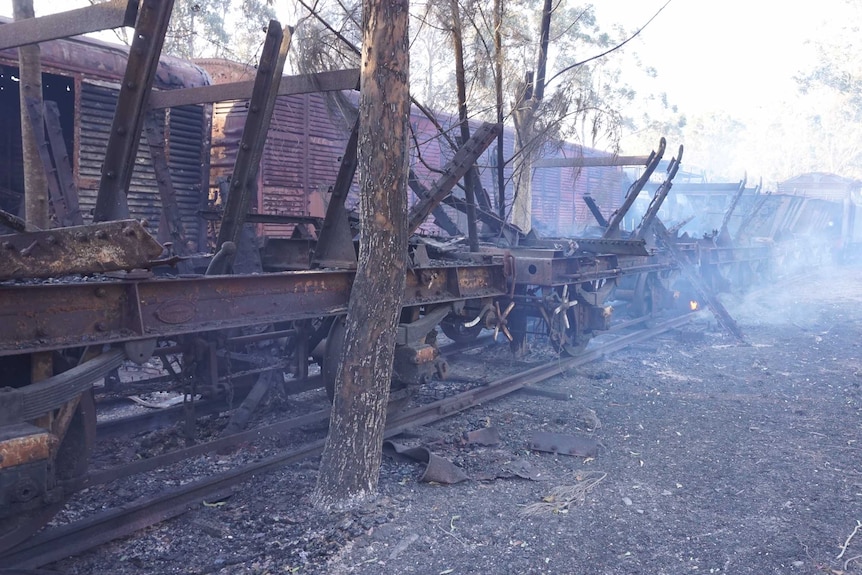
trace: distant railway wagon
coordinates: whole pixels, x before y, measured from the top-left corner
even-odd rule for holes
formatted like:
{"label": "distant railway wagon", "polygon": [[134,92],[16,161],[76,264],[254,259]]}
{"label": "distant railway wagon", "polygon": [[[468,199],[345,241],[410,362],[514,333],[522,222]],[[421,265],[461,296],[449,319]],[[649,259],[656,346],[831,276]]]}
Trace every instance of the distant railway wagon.
{"label": "distant railway wagon", "polygon": [[[286,237],[292,235],[297,223],[285,220],[285,216],[323,218],[327,199],[350,134],[349,112],[335,108],[326,94],[316,92],[278,97],[258,176],[258,191],[251,211],[272,217],[257,227],[261,237]],[[44,100],[56,103],[62,138],[84,223],[91,221],[105,149],[129,48],[88,38],[70,38],[41,43]],[[219,185],[229,178],[242,133],[247,101],[227,101],[206,105],[189,105],[156,110],[155,119],[163,130],[166,151],[184,233],[192,250],[206,251],[207,224],[215,220]],[[620,205],[627,184],[620,168],[568,168],[535,170],[533,177],[533,215],[536,228],[546,235],[568,235],[590,223],[590,216],[580,199],[587,193],[611,211]],[[160,61],[154,89],[172,90],[254,78],[254,68],[237,63],[210,59],[195,63],[165,56]],[[19,215],[22,211],[23,167],[20,144],[21,126],[18,114],[7,114],[0,118],[0,208]],[[415,109],[411,120],[416,144],[410,162],[419,182],[430,187],[437,171],[455,153],[431,120]],[[156,178],[143,134],[128,195],[131,214],[158,229],[162,218]],[[0,106],[8,110],[19,110],[17,49],[0,50]],[[496,213],[499,190],[495,174],[496,152],[489,148],[477,162],[483,187]],[[594,156],[602,153],[567,143],[555,149],[555,154],[569,157]],[[514,138],[508,128],[503,139],[505,158],[513,154]],[[444,207],[461,229],[467,229],[464,214]],[[512,201],[511,167],[505,167],[507,205]],[[453,142],[455,118],[440,116]],[[424,227],[429,231],[440,230],[432,226]]]}
{"label": "distant railway wagon", "polygon": [[[128,57],[128,48],[91,39],[72,38],[40,43],[43,77],[43,99],[55,103],[62,142],[67,159],[65,165],[61,160],[54,169],[71,171],[83,222],[91,221],[117,96]],[[185,235],[196,246],[202,231],[198,212],[202,207],[201,182],[206,180],[209,150],[208,143],[209,119],[204,108],[199,106],[182,106],[158,111],[154,119],[164,131],[165,147]],[[15,214],[21,214],[23,193],[23,163],[21,151],[21,130],[17,49],[0,50],[0,108],[8,112],[0,116],[0,208]],[[128,194],[131,214],[157,226],[161,218],[157,183],[143,134],[135,161],[136,167]],[[160,61],[153,88],[161,90],[209,85],[210,79],[203,69],[187,61],[164,56]],[[5,19],[0,19],[0,26],[9,22]]]}

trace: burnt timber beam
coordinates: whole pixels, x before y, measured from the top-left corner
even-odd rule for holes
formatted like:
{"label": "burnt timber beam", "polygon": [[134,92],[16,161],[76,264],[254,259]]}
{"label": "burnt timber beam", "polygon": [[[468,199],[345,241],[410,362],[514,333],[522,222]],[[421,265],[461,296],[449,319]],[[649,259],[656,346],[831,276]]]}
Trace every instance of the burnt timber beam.
{"label": "burnt timber beam", "polygon": [[[516,236],[521,234],[520,229],[502,219],[495,213],[476,207],[475,212],[477,219],[490,227],[498,234],[503,231],[507,231]],[[443,199],[443,203],[463,213],[467,214],[467,202],[463,199],[450,195]]]}
{"label": "burnt timber beam", "polygon": [[[171,90],[157,91],[152,94],[149,101],[150,109],[163,108],[210,103],[233,100],[248,100],[252,95],[255,80]],[[331,91],[352,90],[358,89],[359,69],[346,69],[342,70],[308,74],[283,76],[276,94],[280,96]]]}
{"label": "burnt timber beam", "polygon": [[603,239],[618,239],[620,234],[619,227],[627,213],[659,164],[666,148],[666,139],[662,137],[657,151],[653,151],[650,155],[643,173],[630,187],[624,200],[622,205],[616,210],[612,214],[607,227],[603,235]]}
{"label": "burnt timber beam", "polygon": [[59,187],[69,212],[69,225],[83,225],[83,219],[79,204],[79,194],[68,152],[62,132],[59,109],[56,102],[48,100],[44,102],[44,121]]}
{"label": "burnt timber beam", "polygon": [[433,211],[451,192],[453,188],[480,156],[497,137],[497,124],[484,123],[456,153],[453,158],[445,167],[442,176],[433,184],[426,197],[421,197],[411,210],[408,217],[408,232],[412,234]]}
{"label": "burnt timber beam", "polygon": [[165,151],[165,138],[158,113],[154,112],[147,112],[144,125],[150,156],[152,160],[161,202],[161,220],[159,224],[160,240],[165,236],[170,238],[175,252],[179,255],[187,255],[186,239],[180,216],[180,211]]}
{"label": "burnt timber beam", "polygon": [[110,1],[86,7],[11,23],[0,26],[0,50],[94,32],[127,26],[134,26],[138,9],[138,0],[110,0]]}
{"label": "burnt timber beam", "polygon": [[[347,270],[312,270],[246,276],[229,275],[112,281],[0,286],[0,356],[86,345],[99,345],[272,323],[338,315],[346,312],[355,271]],[[439,304],[470,298],[495,297],[506,294],[506,282],[501,263],[473,266],[438,266],[423,268],[422,281],[416,279],[420,274],[409,274],[405,288],[403,306]]]}
{"label": "burnt timber beam", "polygon": [[24,232],[26,229],[26,224],[24,220],[15,215],[0,209],[0,223],[18,232]]}
{"label": "burnt timber beam", "polygon": [[23,278],[58,277],[73,274],[84,274],[147,267],[151,261],[160,256],[164,248],[135,220],[97,223],[86,226],[77,226],[6,235],[0,236],[0,252],[4,253],[0,261],[0,280]]}
{"label": "burnt timber beam", "polygon": [[646,166],[650,160],[650,156],[610,156],[606,157],[583,157],[561,158],[548,158],[536,160],[532,163],[534,168],[597,167],[636,166]]}
{"label": "burnt timber beam", "polygon": [[[252,96],[249,105],[248,112],[231,179],[229,192],[216,245],[220,249],[227,241],[239,245],[241,235],[253,192],[256,188],[256,180],[260,162],[274,107],[275,99],[290,43],[291,35],[289,29],[283,30],[278,21],[271,20],[268,27],[266,39],[262,51]],[[227,260],[225,269],[214,269],[212,273],[225,273],[233,262]]]}
{"label": "burnt timber beam", "polygon": [[45,180],[48,190],[48,197],[56,219],[60,227],[71,225],[70,214],[65,198],[62,194],[45,135],[44,118],[44,106],[38,98],[26,97],[25,102],[39,156],[45,176]]}
{"label": "burnt timber beam", "polygon": [[747,180],[747,174],[743,180],[739,182],[738,188],[735,193],[724,215],[720,228],[720,235],[728,235],[728,225],[742,195],[744,193]]}
{"label": "burnt timber beam", "polygon": [[119,94],[109,137],[94,213],[94,221],[106,221],[127,218],[129,213],[126,195],[134,167],[141,131],[141,127],[148,96],[150,95],[173,5],[173,0],[143,0],[139,12],[126,70]]}

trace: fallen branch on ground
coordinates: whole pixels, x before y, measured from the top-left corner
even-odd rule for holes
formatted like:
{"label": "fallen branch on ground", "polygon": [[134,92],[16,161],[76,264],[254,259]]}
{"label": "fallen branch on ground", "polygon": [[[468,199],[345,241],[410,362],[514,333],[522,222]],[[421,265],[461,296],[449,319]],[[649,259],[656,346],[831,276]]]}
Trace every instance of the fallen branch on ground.
{"label": "fallen branch on ground", "polygon": [[565,485],[554,487],[548,496],[543,497],[542,501],[525,506],[519,513],[523,516],[532,516],[550,513],[559,513],[566,512],[572,504],[585,503],[586,495],[607,476],[607,473],[597,472],[588,472],[576,476],[577,483],[573,485]]}
{"label": "fallen branch on ground", "polygon": [[845,542],[842,546],[842,550],[836,558],[836,559],[840,559],[844,554],[851,540],[855,536],[859,529],[862,525],[862,521],[857,520],[856,525],[851,534],[847,538]]}

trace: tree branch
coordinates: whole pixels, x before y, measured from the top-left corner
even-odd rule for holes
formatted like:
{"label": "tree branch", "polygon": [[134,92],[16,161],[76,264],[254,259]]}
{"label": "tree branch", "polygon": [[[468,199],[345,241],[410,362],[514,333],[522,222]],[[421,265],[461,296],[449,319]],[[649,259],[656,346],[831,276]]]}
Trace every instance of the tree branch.
{"label": "tree branch", "polygon": [[667,0],[663,6],[642,26],[629,37],[619,44],[601,53],[581,61],[572,64],[560,70],[544,83],[549,84],[558,77],[572,69],[603,57],[620,49],[636,37],[663,11],[672,0]]}

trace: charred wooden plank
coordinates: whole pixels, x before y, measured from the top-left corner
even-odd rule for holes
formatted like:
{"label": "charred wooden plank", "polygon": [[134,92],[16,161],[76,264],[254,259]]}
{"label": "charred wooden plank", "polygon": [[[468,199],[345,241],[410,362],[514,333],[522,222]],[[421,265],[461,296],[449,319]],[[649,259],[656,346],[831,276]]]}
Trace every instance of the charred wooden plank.
{"label": "charred wooden plank", "polygon": [[138,2],[134,0],[111,0],[107,2],[73,10],[7,24],[0,26],[0,50],[99,31],[127,26],[133,26],[137,15]]}
{"label": "charred wooden plank", "polygon": [[[227,241],[238,245],[253,192],[256,188],[256,180],[264,145],[273,111],[275,99],[290,42],[290,30],[282,30],[281,25],[275,20],[270,20],[267,36],[262,53],[246,120],[230,184],[230,190],[225,205],[225,210],[219,231],[217,245],[220,249]],[[213,274],[223,273],[232,266],[232,258],[227,258],[222,269],[212,269]]]}
{"label": "charred wooden plank", "polygon": [[119,94],[104,162],[94,213],[94,221],[105,221],[126,218],[129,214],[126,196],[134,167],[146,103],[151,91],[173,5],[173,0],[143,0],[137,21],[126,70]]}
{"label": "charred wooden plank", "polygon": [[634,203],[640,193],[659,164],[666,148],[666,141],[663,137],[660,139],[659,150],[651,153],[645,169],[643,173],[630,187],[624,200],[622,205],[612,214],[607,227],[603,235],[604,239],[618,239],[620,234],[619,227],[627,213]]}
{"label": "charred wooden plank", "polygon": [[548,158],[535,160],[533,163],[533,168],[596,167],[633,166],[641,165],[646,166],[650,160],[650,156],[607,156],[605,157],[583,157],[561,158]]}
{"label": "charred wooden plank", "polygon": [[453,158],[446,166],[443,171],[443,175],[434,183],[427,196],[422,198],[412,208],[409,215],[408,231],[413,233],[432,212],[450,193],[455,184],[462,178],[479,157],[497,137],[497,124],[484,123],[472,136],[455,154]]}
{"label": "charred wooden plank", "polygon": [[[246,100],[251,98],[255,81],[245,81],[182,89],[160,91],[152,93],[149,103],[151,109],[210,103],[233,100]],[[359,69],[340,70],[310,74],[283,76],[277,92],[279,96],[331,91],[354,90],[358,88],[359,76]]]}

